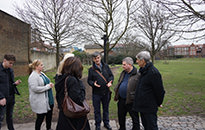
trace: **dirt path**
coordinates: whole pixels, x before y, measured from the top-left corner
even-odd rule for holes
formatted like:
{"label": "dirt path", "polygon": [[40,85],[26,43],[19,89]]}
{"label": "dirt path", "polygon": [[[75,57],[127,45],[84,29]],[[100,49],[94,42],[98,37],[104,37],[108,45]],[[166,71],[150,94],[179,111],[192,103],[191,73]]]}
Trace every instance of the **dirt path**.
{"label": "dirt path", "polygon": [[[90,105],[91,110],[89,114],[88,115],[89,119],[93,119],[94,115],[92,103],[92,88],[88,85],[87,81],[87,77],[86,77],[82,79],[84,86],[85,84],[86,90],[86,98]],[[54,107],[53,114],[53,121],[57,121],[58,117],[58,111],[57,104],[56,102]],[[112,67],[111,69],[113,73],[113,75],[115,75],[119,67]]]}

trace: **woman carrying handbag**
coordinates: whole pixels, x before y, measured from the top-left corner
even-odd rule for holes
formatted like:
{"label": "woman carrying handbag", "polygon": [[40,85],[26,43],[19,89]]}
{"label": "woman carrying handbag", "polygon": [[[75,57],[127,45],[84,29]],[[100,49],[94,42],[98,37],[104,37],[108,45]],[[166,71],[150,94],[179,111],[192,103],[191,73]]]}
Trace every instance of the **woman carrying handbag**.
{"label": "woman carrying handbag", "polygon": [[59,111],[59,116],[57,124],[56,130],[90,130],[90,126],[86,115],[81,117],[73,118],[69,117],[64,114],[62,106],[65,95],[65,90],[64,86],[66,86],[68,96],[77,104],[81,106],[83,106],[83,102],[85,99],[85,88],[81,80],[79,79],[82,77],[82,73],[83,67],[81,61],[78,59],[80,58],[72,57],[68,57],[64,62],[64,63],[61,74],[63,75],[56,75],[55,80],[56,97],[58,105]]}

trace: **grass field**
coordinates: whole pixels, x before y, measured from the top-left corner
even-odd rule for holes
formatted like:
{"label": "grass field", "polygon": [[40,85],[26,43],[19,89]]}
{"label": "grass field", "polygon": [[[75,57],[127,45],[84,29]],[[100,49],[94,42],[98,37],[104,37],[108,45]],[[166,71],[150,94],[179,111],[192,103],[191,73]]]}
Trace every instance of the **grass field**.
{"label": "grass field", "polygon": [[[193,115],[205,115],[205,68],[204,70],[205,64],[205,59],[199,58],[195,59],[191,58],[187,59],[160,61],[155,61],[155,65],[159,70],[161,72],[166,93],[163,105],[163,108],[160,108],[158,114],[161,116],[170,116]],[[28,90],[28,84],[27,82],[28,76],[24,76],[20,77],[15,77],[22,80],[22,84],[18,86],[19,90],[21,94],[20,96],[16,96],[16,103],[14,113],[14,118],[16,122],[28,122],[35,119],[35,114],[31,111],[28,99],[29,95]],[[110,105],[110,119],[117,119],[117,103],[111,100]],[[117,82],[119,75],[122,70],[121,65],[115,74],[115,78],[112,89],[113,89]],[[55,72],[48,72],[46,73],[53,83],[54,83],[53,77],[55,76]],[[87,71],[89,66],[84,66],[83,77],[86,77],[88,72]],[[139,68],[136,64],[135,67]],[[114,96],[114,94],[111,95]]]}
{"label": "grass field", "polygon": [[190,58],[192,59],[186,59],[166,61],[158,61],[156,62],[156,66],[160,71],[162,75],[166,92],[165,99],[163,104],[164,106],[159,112],[160,115],[176,116],[177,115],[205,115],[205,68],[204,70],[205,64],[205,59],[194,59]]}

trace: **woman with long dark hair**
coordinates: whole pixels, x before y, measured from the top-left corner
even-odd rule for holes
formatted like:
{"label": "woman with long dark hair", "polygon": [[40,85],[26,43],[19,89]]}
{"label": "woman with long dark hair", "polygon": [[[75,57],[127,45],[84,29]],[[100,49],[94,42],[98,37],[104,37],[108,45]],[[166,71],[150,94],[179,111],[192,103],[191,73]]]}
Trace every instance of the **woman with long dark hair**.
{"label": "woman with long dark hair", "polygon": [[83,105],[82,103],[85,99],[85,88],[81,80],[80,79],[82,76],[83,67],[81,61],[76,57],[68,57],[64,62],[64,63],[61,74],[63,75],[56,75],[55,80],[56,97],[58,105],[59,111],[59,116],[57,125],[56,130],[90,130],[90,127],[88,121],[87,116],[82,117],[78,118],[70,118],[63,114],[62,105],[64,97],[64,85],[66,81],[67,92],[68,90],[68,95],[73,101],[79,105]]}

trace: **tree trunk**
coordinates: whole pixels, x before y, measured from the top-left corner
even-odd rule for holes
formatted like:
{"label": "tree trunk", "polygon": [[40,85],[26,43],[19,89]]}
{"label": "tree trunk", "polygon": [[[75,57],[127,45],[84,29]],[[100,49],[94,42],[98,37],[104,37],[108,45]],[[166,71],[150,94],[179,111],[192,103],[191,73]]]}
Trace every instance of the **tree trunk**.
{"label": "tree trunk", "polygon": [[59,42],[56,42],[56,66],[57,68],[60,61],[59,60]]}
{"label": "tree trunk", "polygon": [[154,64],[154,61],[155,57],[152,53],[151,59],[153,64]]}
{"label": "tree trunk", "polygon": [[106,46],[106,50],[105,54],[106,52],[106,58],[105,56],[106,60],[106,64],[108,64],[108,60],[109,50],[109,43],[107,43]]}

